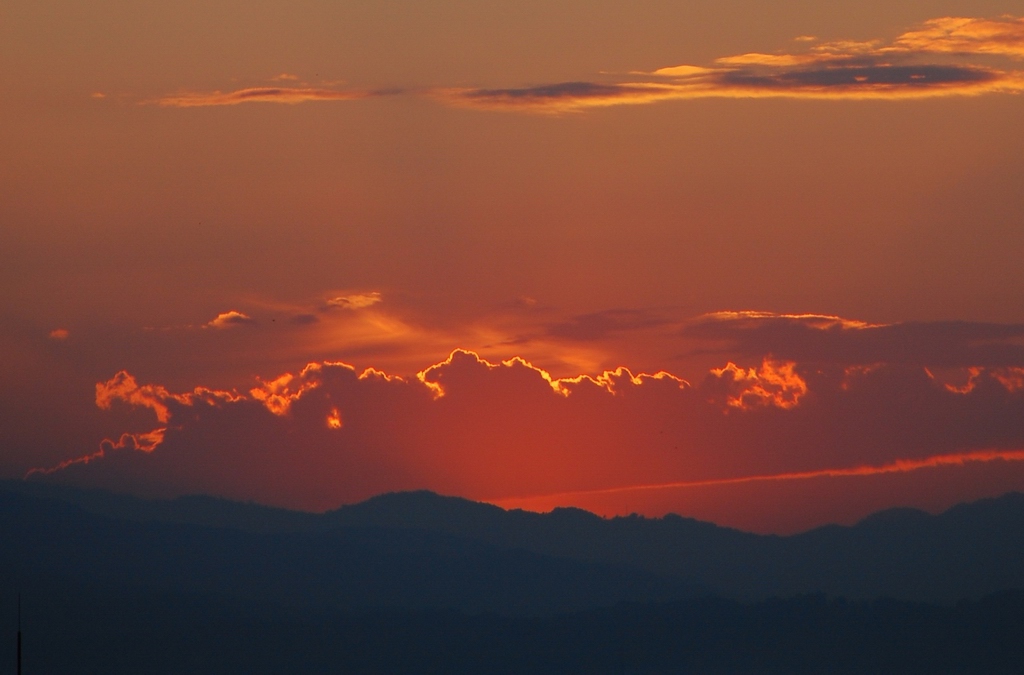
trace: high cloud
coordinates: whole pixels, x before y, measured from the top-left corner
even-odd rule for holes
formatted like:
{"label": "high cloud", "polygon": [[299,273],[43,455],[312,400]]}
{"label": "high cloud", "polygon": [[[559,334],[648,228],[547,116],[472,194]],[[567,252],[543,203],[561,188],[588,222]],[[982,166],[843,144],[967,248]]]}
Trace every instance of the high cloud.
{"label": "high cloud", "polygon": [[1024,19],[1008,16],[995,20],[975,18],[947,17],[926,21],[920,29],[907,32],[900,36],[889,49],[898,52],[928,52],[967,55],[990,54],[1024,58]]}
{"label": "high cloud", "polygon": [[220,314],[204,326],[209,328],[224,329],[242,325],[252,324],[256,321],[251,317],[243,313],[233,310]]}
{"label": "high cloud", "polygon": [[201,92],[183,91],[143,102],[168,107],[188,108],[193,107],[232,106],[247,103],[272,103],[295,104],[316,101],[346,101],[398,93],[392,90],[369,91],[365,90],[342,90],[326,88],[292,87],[251,87],[228,92],[215,91],[211,92]]}
{"label": "high cloud", "polygon": [[383,299],[381,292],[369,292],[335,297],[327,300],[326,304],[328,308],[351,309],[360,309],[374,305],[381,302]]}
{"label": "high cloud", "polygon": [[[804,51],[765,54],[754,52],[721,57],[706,65],[681,64],[594,81],[569,81],[517,87],[438,87],[430,90],[380,89],[341,89],[328,86],[257,86],[228,91],[181,91],[142,102],[168,107],[230,106],[256,102],[293,104],[318,101],[338,101],[407,94],[426,95],[450,105],[482,109],[554,113],[576,112],[592,108],[683,99],[707,98],[908,99],[1021,92],[1024,88],[1024,72],[1011,66],[1024,55],[1024,19],[1006,15],[1000,18],[941,17],[929,20],[887,42],[839,40],[820,42],[808,35],[795,38]],[[282,74],[271,79],[276,82],[296,81],[296,76]],[[1000,68],[991,62],[993,57],[1008,59],[1011,64]]]}
{"label": "high cloud", "polygon": [[997,68],[987,63],[964,61],[973,57],[998,56],[1013,58],[1024,56],[1024,19],[1009,17],[990,19],[944,17],[928,21],[918,28],[904,33],[887,45],[880,41],[835,41],[816,44],[810,39],[800,40],[809,47],[801,53],[749,53],[719,58],[711,66],[679,65],[660,68],[651,73],[635,73],[626,81],[593,82],[579,81],[514,88],[447,89],[437,94],[454,105],[490,109],[560,113],[614,105],[650,103],[663,100],[712,97],[779,97],[832,99],[898,99],[993,93],[1017,93],[1024,90],[1024,72]]}
{"label": "high cloud", "polygon": [[[643,375],[620,368],[595,376],[558,378],[520,358],[492,363],[471,352],[458,350],[445,360],[407,378],[330,362],[310,364],[303,370],[260,382],[246,394],[202,389],[177,394],[160,385],[141,384],[124,371],[96,386],[96,404],[116,416],[135,406],[153,412],[153,427],[130,431],[60,465],[39,470],[48,479],[162,495],[206,493],[306,509],[326,509],[391,490],[423,488],[485,500],[623,489],[654,485],[728,485],[768,477],[871,476],[863,467],[898,467],[906,473],[979,461],[1017,461],[1024,442],[1024,367],[974,365],[969,386],[951,387],[922,367],[897,361],[842,367],[775,355],[750,368],[729,363],[691,384],[666,373]],[[755,317],[706,320],[696,326],[731,325],[736,321],[789,322],[825,334],[885,329],[829,317]]]}
{"label": "high cloud", "polygon": [[563,322],[550,326],[547,330],[548,336],[583,341],[598,340],[619,333],[629,332],[667,325],[669,320],[654,314],[640,310],[619,309],[590,313],[573,317]]}
{"label": "high cloud", "polygon": [[1024,324],[999,324],[972,322],[907,322],[885,325],[873,324],[820,315],[790,315],[759,312],[725,312],[703,316],[682,328],[683,336],[701,340],[712,346],[707,349],[725,354],[760,358],[769,354],[776,358],[806,363],[850,365],[893,364],[939,368],[1001,367],[1005,368],[1024,367]]}

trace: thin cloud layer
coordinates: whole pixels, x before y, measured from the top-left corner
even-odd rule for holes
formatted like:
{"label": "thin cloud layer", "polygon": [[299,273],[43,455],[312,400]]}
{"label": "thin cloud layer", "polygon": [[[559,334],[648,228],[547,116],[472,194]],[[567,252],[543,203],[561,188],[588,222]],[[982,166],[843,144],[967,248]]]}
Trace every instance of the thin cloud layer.
{"label": "thin cloud layer", "polygon": [[757,312],[713,313],[693,321],[681,330],[683,336],[719,345],[707,349],[725,354],[759,358],[769,354],[776,358],[804,363],[851,365],[893,364],[936,368],[1007,367],[1024,367],[1024,324],[999,324],[972,322],[911,322],[877,325],[820,315],[785,315]]}
{"label": "thin cloud layer", "polygon": [[824,368],[787,360],[766,360],[753,369],[727,364],[692,384],[668,374],[637,375],[620,368],[595,377],[558,378],[520,358],[497,363],[457,350],[449,358],[406,379],[371,369],[360,372],[342,363],[314,363],[299,372],[264,381],[245,394],[202,389],[176,394],[159,385],[141,385],[126,372],[96,386],[96,404],[112,413],[135,406],[153,412],[156,428],[128,432],[56,467],[44,467],[33,475],[76,484],[116,488],[128,485],[146,494],[171,495],[201,492],[317,511],[392,490],[424,488],[486,500],[625,489],[660,484],[727,485],[773,476],[803,477],[872,475],[858,467],[900,467],[907,472],[957,464],[940,457],[961,457],[963,461],[1018,461],[1024,434],[1024,371],[976,367],[969,387],[950,388],[922,368],[896,364],[857,368]]}
{"label": "thin cloud layer", "polygon": [[[244,88],[226,92],[181,91],[143,102],[167,107],[231,106],[255,102],[293,104],[320,101],[339,101],[405,94],[424,94],[450,105],[480,109],[559,113],[618,105],[637,105],[669,100],[716,97],[739,98],[779,97],[821,99],[910,99],[949,96],[972,96],[994,93],[1018,93],[1024,89],[1024,70],[995,67],[984,58],[999,57],[1015,60],[1024,57],[1024,19],[1007,16],[996,19],[953,17],[938,17],[902,34],[890,42],[837,40],[818,43],[814,37],[802,36],[796,41],[807,48],[799,53],[747,53],[722,57],[705,66],[687,64],[668,66],[607,81],[571,81],[519,87],[441,88],[421,91],[398,89],[343,89],[307,86],[268,86]],[[298,77],[284,73],[271,79],[276,82],[294,82]]]}
{"label": "thin cloud layer", "polygon": [[908,460],[898,460],[882,465],[861,465],[837,469],[827,468],[801,472],[752,475],[696,481],[661,483],[628,486],[528,498],[514,498],[497,501],[509,508],[520,507],[523,502],[544,501],[556,507],[560,498],[563,504],[567,499],[578,496],[608,495],[638,492],[710,487],[755,483],[801,481],[822,478],[836,478],[859,477],[906,473],[944,467],[961,467],[972,463],[1007,462],[1024,462],[1024,450],[978,450],[966,452],[941,455]]}
{"label": "thin cloud layer", "polygon": [[194,107],[231,106],[247,103],[266,103],[295,104],[319,101],[347,101],[394,94],[395,91],[342,90],[325,88],[295,87],[251,87],[228,92],[215,91],[211,92],[198,92],[186,91],[168,95],[143,102],[166,107],[189,108]]}
{"label": "thin cloud layer", "polygon": [[375,292],[361,293],[334,297],[327,300],[326,304],[328,308],[349,309],[360,309],[372,306],[381,302],[383,299],[382,293],[374,291]]}
{"label": "thin cloud layer", "polygon": [[591,341],[598,340],[614,335],[663,326],[671,322],[666,318],[640,310],[617,309],[590,313],[573,317],[565,321],[550,326],[545,333],[552,337],[581,341]]}
{"label": "thin cloud layer", "polygon": [[[753,98],[772,97],[827,99],[899,99],[1019,92],[1024,89],[1024,72],[997,68],[983,62],[964,62],[965,58],[986,56],[1021,57],[1024,53],[1024,19],[1009,17],[994,20],[946,17],[927,21],[921,28],[906,32],[887,45],[879,41],[837,41],[814,44],[811,37],[800,42],[811,45],[804,53],[749,53],[719,58],[710,66],[680,65],[661,68],[651,73],[635,73],[631,81],[609,82],[578,81],[517,88],[448,89],[437,95],[455,105],[487,109],[560,113],[614,105],[651,103],[664,100],[715,97]],[[942,60],[950,56],[960,57],[955,63]]]}
{"label": "thin cloud layer", "polygon": [[1024,18],[1006,17],[994,20],[977,18],[947,17],[926,21],[920,29],[905,33],[895,40],[889,51],[945,53],[963,55],[990,54],[1024,58]]}
{"label": "thin cloud layer", "polygon": [[225,329],[243,325],[255,324],[255,319],[241,312],[235,310],[231,310],[220,314],[203,327],[218,329]]}

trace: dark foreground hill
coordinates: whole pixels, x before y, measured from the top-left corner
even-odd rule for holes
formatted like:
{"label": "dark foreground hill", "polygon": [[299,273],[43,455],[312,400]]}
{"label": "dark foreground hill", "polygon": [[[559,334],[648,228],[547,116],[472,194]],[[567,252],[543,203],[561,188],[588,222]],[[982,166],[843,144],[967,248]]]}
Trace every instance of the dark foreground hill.
{"label": "dark foreground hill", "polygon": [[937,516],[911,509],[894,509],[874,514],[852,527],[826,526],[793,536],[756,535],[672,515],[657,520],[635,516],[604,519],[578,509],[558,509],[548,514],[504,511],[494,506],[420,492],[384,495],[322,516],[336,525],[374,525],[450,533],[509,548],[517,548],[544,554],[629,566],[669,578],[679,579],[728,597],[756,599],[822,592],[832,595],[867,599],[881,597],[946,602],[1008,589],[1024,589],[1024,495],[1017,493],[957,506]]}
{"label": "dark foreground hill", "polygon": [[[387,495],[319,516],[201,497],[159,501],[34,484],[0,483],[0,638],[0,665],[14,662],[14,594],[25,599],[25,672],[123,675],[147,673],[272,673],[619,674],[694,673],[1007,674],[1024,672],[1024,592],[1009,589],[1024,588],[1024,497],[1016,494],[957,507],[939,516],[900,510],[880,513],[853,527],[827,527],[791,537],[763,537],[676,517],[602,519],[574,508],[536,515],[421,492]],[[945,605],[912,601],[969,598]]]}
{"label": "dark foreground hill", "polygon": [[129,588],[141,593],[204,594],[246,599],[256,597],[287,605],[352,609],[369,608],[450,608],[473,612],[493,611],[514,614],[541,614],[600,606],[623,601],[657,601],[692,596],[699,589],[643,571],[609,564],[547,556],[520,549],[506,549],[478,541],[438,532],[370,526],[338,527],[323,531],[248,532],[232,528],[161,522],[132,522],[90,513],[73,504],[12,493],[0,493],[0,575],[5,589],[73,587]]}
{"label": "dark foreground hill", "polygon": [[[228,568],[231,556],[255,547],[309,554],[311,568],[325,576],[363,574],[341,567],[343,563],[376,575],[382,585],[421,585],[443,570],[452,570],[452,579],[430,581],[430,586],[455,592],[463,586],[509,575],[506,598],[473,604],[474,608],[503,609],[509,597],[517,597],[522,607],[531,606],[529,588],[565,589],[565,593],[539,592],[540,604],[554,608],[597,606],[623,600],[668,599],[706,593],[747,600],[820,592],[855,599],[886,597],[927,602],[949,602],[1010,589],[1024,589],[1024,496],[1017,493],[957,506],[936,517],[910,508],[880,512],[851,527],[829,526],[788,537],[755,535],[675,516],[658,519],[631,517],[604,519],[577,509],[558,509],[548,514],[503,510],[495,506],[423,492],[389,494],[318,515],[199,497],[160,501],[41,484],[0,482],[0,496],[8,501],[35,497],[33,509],[75,508],[56,519],[77,536],[47,550],[60,558],[71,543],[89,548],[85,532],[105,533],[104,546],[148,544],[131,555],[167,557],[158,544],[173,548],[192,536],[200,549],[212,540]],[[443,594],[425,595],[402,590],[401,597],[424,597],[425,606],[469,607],[465,598],[441,604]],[[270,554],[254,575],[267,574],[285,559]],[[566,584],[565,577],[588,580]],[[414,574],[412,560],[422,561]],[[385,583],[386,572],[398,576]]]}
{"label": "dark foreground hill", "polygon": [[[216,595],[143,592],[116,585],[33,589],[24,594],[25,673],[73,673],[77,675],[279,675],[284,673],[394,675],[697,675],[1018,675],[1024,671],[1024,593],[1005,593],[948,607],[888,600],[852,602],[809,596],[747,604],[722,599],[697,599],[664,604],[621,604],[613,607],[541,617],[517,617],[432,610],[350,611],[299,607]],[[9,638],[0,648],[3,672],[14,672],[13,611],[0,618],[0,633]],[[13,597],[2,594],[0,604],[11,608]]]}

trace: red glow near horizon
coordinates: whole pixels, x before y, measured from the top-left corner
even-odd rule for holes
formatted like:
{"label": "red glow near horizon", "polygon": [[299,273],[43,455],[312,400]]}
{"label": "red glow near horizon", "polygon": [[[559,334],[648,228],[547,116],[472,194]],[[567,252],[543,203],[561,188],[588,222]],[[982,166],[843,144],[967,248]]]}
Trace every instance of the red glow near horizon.
{"label": "red glow near horizon", "polygon": [[[621,486],[600,489],[572,491],[558,493],[482,500],[506,509],[520,509],[537,512],[547,512],[557,507],[578,506],[605,516],[624,515],[631,512],[640,512],[649,515],[659,515],[644,507],[642,493],[663,492],[679,490],[804,481],[826,478],[862,478],[913,473],[929,469],[961,467],[971,464],[986,464],[994,462],[1024,462],[1024,449],[1009,450],[983,450],[939,455],[918,459],[903,459],[880,465],[860,465],[853,467],[754,475],[691,481],[680,481],[652,484]],[[601,497],[633,495],[635,508],[624,511],[621,507],[602,503]]]}
{"label": "red glow near horizon", "polygon": [[693,481],[684,481],[655,484],[626,486],[592,490],[574,491],[541,496],[517,497],[495,500],[490,503],[501,505],[534,499],[570,498],[581,495],[611,494],[637,491],[719,486],[768,481],[803,480],[824,477],[850,477],[909,472],[927,468],[935,468],[945,466],[960,466],[969,462],[1014,461],[1024,461],[1024,450],[1008,450],[1006,451],[980,451],[943,455],[915,460],[900,460],[880,466],[860,466],[847,468],[818,470]]}
{"label": "red glow near horizon", "polygon": [[[927,489],[912,498],[897,488],[882,500],[872,494],[857,507],[849,500],[875,477],[926,473],[924,469],[966,472],[965,466],[1024,461],[1015,430],[1021,394],[1003,368],[970,367],[971,388],[952,389],[923,368],[869,367],[852,379],[848,368],[827,372],[766,356],[758,367],[715,367],[694,384],[667,373],[635,374],[623,368],[562,379],[520,357],[493,362],[470,350],[455,350],[445,359],[406,379],[337,362],[311,363],[296,373],[263,380],[246,395],[200,388],[177,394],[158,384],[140,384],[126,371],[96,385],[96,406],[107,411],[116,403],[150,411],[163,426],[149,433],[125,433],[96,451],[28,474],[105,487],[145,482],[157,494],[209,493],[303,510],[325,510],[390,491],[426,489],[538,512],[573,505],[604,515],[627,513],[701,515],[718,522],[746,524],[770,511],[757,502],[758,485],[809,484],[819,479],[855,479],[829,500],[849,502],[846,514],[862,513],[870,506],[920,505]],[[781,532],[829,515],[808,500],[774,509],[774,521],[749,526]],[[970,415],[974,406],[995,404],[1003,426],[950,427],[954,435],[935,434],[950,416]],[[987,477],[988,485],[1006,485],[1003,477]]]}
{"label": "red glow near horizon", "polygon": [[18,68],[3,80],[0,177],[0,475],[160,498],[196,494],[318,512],[394,491],[421,490],[536,509],[575,505],[602,513],[670,513],[782,529],[848,516],[878,507],[949,504],[1024,486],[1024,228],[1020,228],[1024,181],[1024,11],[966,3],[842,3],[822,13],[806,3],[680,2],[545,3],[383,2],[293,3],[228,21],[205,3],[90,3],[88,20],[31,0],[11,0],[2,11],[2,50]]}

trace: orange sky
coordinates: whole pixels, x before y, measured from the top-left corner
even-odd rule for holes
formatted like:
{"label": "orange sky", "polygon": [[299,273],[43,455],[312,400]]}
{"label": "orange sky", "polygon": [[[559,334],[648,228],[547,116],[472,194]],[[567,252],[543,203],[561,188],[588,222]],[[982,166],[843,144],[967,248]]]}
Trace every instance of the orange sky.
{"label": "orange sky", "polygon": [[[1024,433],[1024,124],[1024,2],[647,2],[595,1],[463,3],[444,0],[155,3],[12,1],[0,7],[0,373],[0,476],[15,477],[73,462],[50,477],[147,494],[205,492],[303,508],[327,508],[386,490],[424,487],[502,503],[548,508],[564,500],[606,513],[681,513],[764,531],[791,531],[897,504],[936,508],[1024,486]],[[303,390],[303,367],[330,361],[387,373]],[[435,400],[420,372],[451,378],[450,394]],[[104,388],[122,370],[146,394]],[[985,461],[928,464],[930,458],[991,454]],[[851,470],[899,463],[914,470],[859,474]],[[728,482],[734,479],[795,473],[807,476],[779,481]],[[299,397],[283,416],[269,402],[288,393]],[[446,361],[456,349],[472,350],[473,359]]]}

